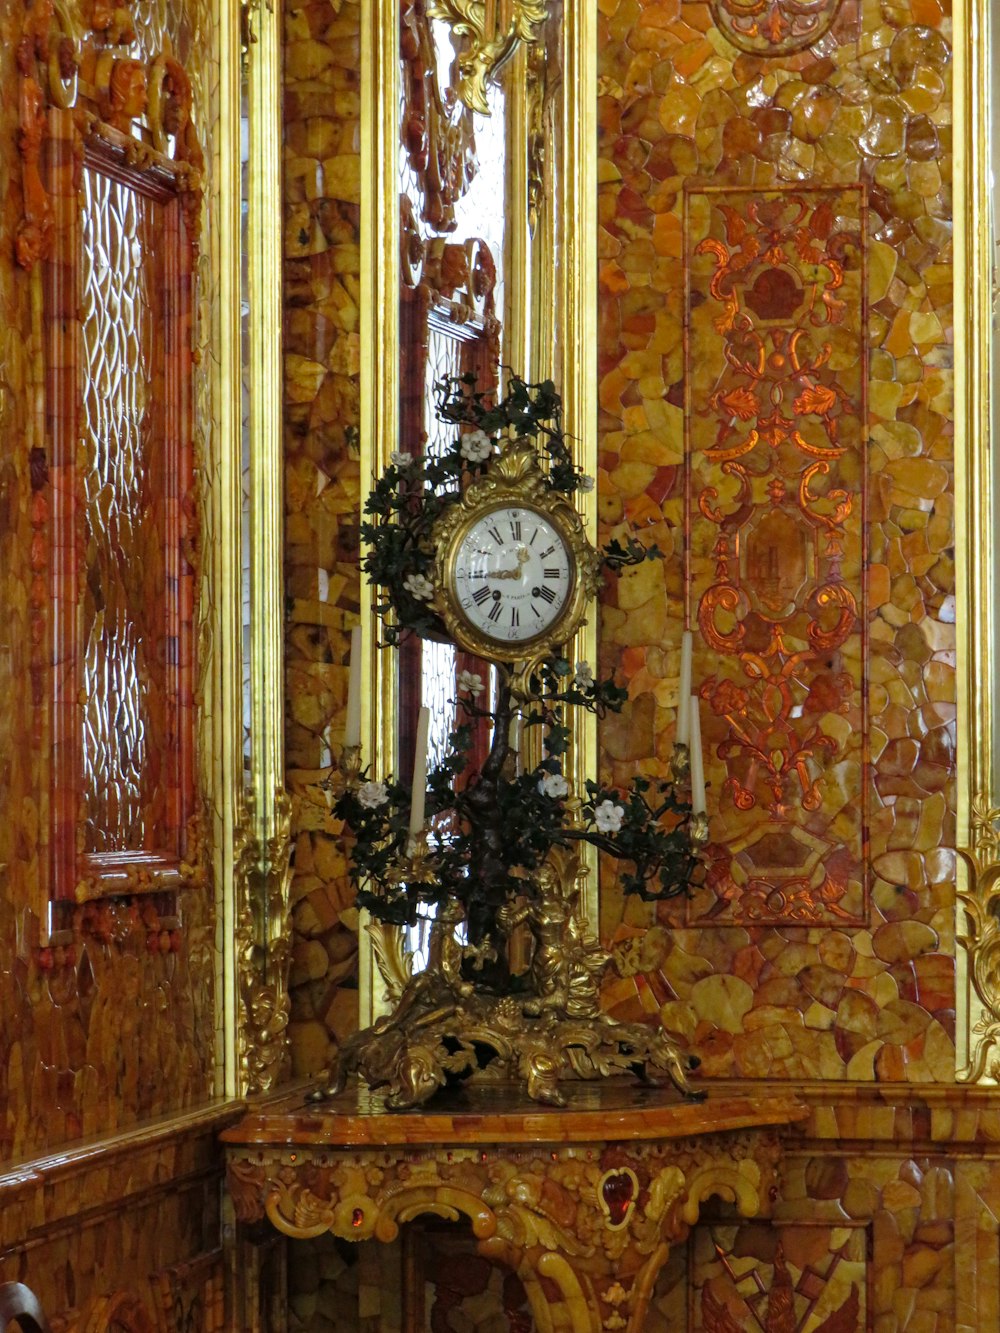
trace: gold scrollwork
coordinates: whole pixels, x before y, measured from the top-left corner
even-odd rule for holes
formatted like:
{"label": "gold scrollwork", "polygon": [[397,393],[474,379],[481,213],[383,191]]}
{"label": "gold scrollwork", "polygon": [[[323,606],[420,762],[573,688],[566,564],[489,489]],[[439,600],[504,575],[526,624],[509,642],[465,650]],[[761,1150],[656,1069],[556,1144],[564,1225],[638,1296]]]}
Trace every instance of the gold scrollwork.
{"label": "gold scrollwork", "polygon": [[980,1017],[969,1026],[970,1053],[966,1067],[957,1075],[964,1082],[978,1082],[986,1077],[1000,1082],[1000,1059],[993,1053],[1000,1042],[1000,890],[1000,808],[990,806],[986,798],[979,794],[972,801],[972,849],[958,848],[958,853],[967,867],[968,887],[957,894],[966,922],[966,931],[957,938],[967,952],[970,979],[981,1008]]}
{"label": "gold scrollwork", "polygon": [[547,0],[512,0],[509,16],[505,25],[495,0],[430,0],[427,6],[427,16],[443,20],[449,24],[456,36],[469,39],[469,46],[458,57],[459,78],[458,95],[467,107],[484,115],[490,115],[486,90],[520,45],[534,43],[538,37],[538,29],[548,16]]}
{"label": "gold scrollwork", "polygon": [[251,1094],[265,1092],[274,1087],[286,1070],[289,1009],[288,981],[291,930],[289,917],[290,839],[291,801],[283,791],[275,799],[275,832],[263,846],[255,834],[257,823],[254,800],[248,798],[235,836],[234,887],[236,898],[236,951],[239,985],[239,1055],[242,1090]]}

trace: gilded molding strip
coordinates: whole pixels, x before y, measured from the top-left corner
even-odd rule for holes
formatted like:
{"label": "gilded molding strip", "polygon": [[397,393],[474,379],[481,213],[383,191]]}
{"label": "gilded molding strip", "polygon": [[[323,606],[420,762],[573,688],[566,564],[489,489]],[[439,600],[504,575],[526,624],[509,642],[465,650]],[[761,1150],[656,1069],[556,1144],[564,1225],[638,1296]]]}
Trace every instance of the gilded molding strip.
{"label": "gilded molding strip", "polygon": [[240,1092],[239,1030],[240,1012],[237,948],[237,886],[242,847],[241,829],[245,819],[242,740],[242,551],[241,400],[240,125],[240,16],[235,6],[216,9],[219,77],[212,170],[215,225],[210,230],[210,260],[218,282],[218,305],[213,312],[211,385],[212,421],[205,423],[206,593],[203,639],[206,655],[202,720],[204,789],[212,794],[210,808],[216,912],[221,930],[216,955],[220,969],[217,1074],[218,1092],[233,1096]]}
{"label": "gilded molding strip", "polygon": [[269,1091],[287,1072],[291,927],[290,910],[291,802],[283,786],[284,763],[283,646],[284,613],[281,308],[282,228],[281,197],[273,183],[281,176],[281,29],[273,5],[255,6],[252,38],[243,51],[249,119],[247,262],[250,313],[249,374],[251,611],[250,626],[250,787],[237,837],[236,876],[240,1014],[240,1089],[251,1094]]}
{"label": "gilded molding strip", "polygon": [[969,1009],[968,1056],[966,1065],[958,1071],[959,1080],[969,1082],[1000,1081],[1000,1057],[994,1051],[1000,1043],[1000,882],[1000,808],[992,807],[984,797],[975,797],[972,802],[972,848],[958,848],[958,854],[967,869],[967,883],[957,894],[960,910],[965,916],[966,930],[958,933],[957,939],[966,951],[968,970],[967,985],[971,986],[978,1003]]}
{"label": "gilded molding strip", "polygon": [[[361,371],[360,476],[366,478],[382,474],[399,434],[399,357],[379,355],[379,349],[399,347],[400,195],[397,165],[400,74],[398,9],[386,0],[362,0],[362,25],[361,198],[360,348]],[[395,738],[396,656],[375,652],[371,588],[362,578],[359,598],[363,648],[362,676],[368,685],[362,696],[361,731],[372,777],[380,778],[398,770]],[[359,955],[359,1026],[368,1026],[385,1007],[385,997],[371,947],[367,944],[368,914],[362,912]]]}
{"label": "gilded molding strip", "polygon": [[997,611],[995,450],[993,446],[991,371],[993,351],[992,299],[996,240],[992,219],[991,180],[995,129],[993,124],[992,27],[989,0],[969,0],[955,9],[955,117],[954,198],[964,204],[955,255],[955,493],[956,529],[958,740],[958,838],[972,849],[960,852],[958,909],[969,930],[958,935],[964,948],[958,955],[956,1035],[959,1078],[973,1081],[986,1077],[986,1062],[995,1040],[1000,1008],[1000,978],[991,978],[990,958],[994,957],[993,873],[997,852],[991,836],[997,807],[996,707],[998,618]]}
{"label": "gilded molding strip", "polygon": [[[533,165],[542,169],[550,195],[553,176],[558,182],[558,194],[549,201],[552,231],[534,256],[535,268],[556,272],[556,324],[549,346],[558,347],[554,376],[563,398],[567,434],[576,439],[584,472],[596,478],[598,454],[597,397],[597,165],[597,5],[578,4],[563,6],[558,47],[562,64],[561,77],[549,81],[550,69],[536,70],[532,78],[543,79],[550,101],[549,114],[558,118],[552,134],[558,141],[558,163],[539,158],[538,145],[545,114],[545,91],[539,94],[543,104],[531,111],[535,130],[531,144]],[[575,728],[569,758],[575,791],[583,792],[586,779],[598,776],[598,723],[589,713]],[[600,893],[597,849],[588,847],[581,858],[588,872],[581,896],[582,915],[595,935],[600,936]],[[596,668],[598,653],[597,626],[597,603],[568,651],[573,660],[586,661]],[[598,546],[597,488],[580,496],[585,531],[591,543]]]}

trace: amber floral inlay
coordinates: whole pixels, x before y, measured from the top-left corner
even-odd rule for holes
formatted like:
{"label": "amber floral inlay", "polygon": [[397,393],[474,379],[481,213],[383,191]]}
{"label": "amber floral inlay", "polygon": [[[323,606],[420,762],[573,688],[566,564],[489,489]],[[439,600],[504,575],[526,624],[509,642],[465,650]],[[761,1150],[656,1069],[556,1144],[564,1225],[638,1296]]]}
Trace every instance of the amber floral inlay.
{"label": "amber floral inlay", "polygon": [[863,746],[864,354],[862,308],[864,192],[856,188],[764,194],[736,189],[688,191],[685,221],[688,257],[687,425],[690,474],[688,580],[691,609],[708,652],[701,692],[709,759],[718,797],[706,888],[691,906],[695,915],[757,921],[860,921],[864,914],[865,790]]}

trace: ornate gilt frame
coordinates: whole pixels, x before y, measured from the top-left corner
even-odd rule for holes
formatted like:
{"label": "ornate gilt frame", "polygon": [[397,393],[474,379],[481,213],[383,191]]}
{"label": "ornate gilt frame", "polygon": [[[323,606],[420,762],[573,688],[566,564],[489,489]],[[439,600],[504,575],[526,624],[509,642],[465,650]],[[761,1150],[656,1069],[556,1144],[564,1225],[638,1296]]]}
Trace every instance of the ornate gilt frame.
{"label": "ornate gilt frame", "polygon": [[998,712],[993,696],[998,683],[996,536],[998,522],[992,377],[994,362],[993,304],[996,298],[996,232],[990,188],[996,121],[996,95],[992,90],[993,8],[989,0],[970,0],[955,13],[956,88],[955,197],[962,205],[955,275],[956,553],[958,585],[958,751],[959,941],[956,1024],[958,1076],[962,1081],[1000,1081],[1000,1064],[993,1052],[1000,1039],[1000,889],[1000,854],[996,740]]}
{"label": "ornate gilt frame", "polygon": [[[554,33],[531,27],[534,43],[521,42],[506,66],[510,142],[523,145],[523,153],[513,153],[505,211],[513,221],[508,242],[505,322],[508,362],[531,378],[552,377],[562,393],[567,434],[580,441],[580,463],[587,473],[596,471],[596,35],[596,9],[590,4],[557,5],[547,0],[548,11],[561,18]],[[362,0],[362,86],[361,477],[382,472],[399,433],[399,374],[394,358],[380,358],[377,349],[398,347],[400,243],[397,167],[397,125],[399,101],[398,20],[391,0]],[[362,733],[374,776],[397,772],[393,710],[395,687],[392,664],[374,650],[370,590],[362,586],[361,614],[364,633]],[[385,1007],[386,991],[371,945],[360,950],[360,1022],[365,1027]],[[597,725],[590,717],[576,735],[570,762],[577,785],[595,770]],[[570,650],[576,659],[595,660],[596,628],[592,617]],[[588,919],[596,924],[598,904],[596,862],[589,875],[584,907]],[[596,499],[590,494],[584,499],[584,521],[591,544],[596,541]],[[378,941],[380,957],[396,961],[400,952],[391,941]],[[530,291],[530,308],[514,296]],[[562,162],[573,163],[572,171],[554,170]]]}
{"label": "ornate gilt frame", "polygon": [[[233,904],[236,963],[233,989],[237,1021],[236,1092],[267,1092],[288,1072],[288,974],[291,944],[290,898],[291,802],[284,786],[283,626],[284,616],[281,317],[282,313],[282,206],[273,182],[281,179],[281,8],[277,5],[250,3],[243,7],[243,98],[249,122],[246,204],[246,297],[249,308],[248,364],[243,366],[248,403],[249,532],[250,568],[249,695],[235,715],[242,742],[242,706],[247,706],[250,721],[249,786],[239,785],[234,833]],[[237,646],[241,651],[241,589],[235,588],[232,605],[236,618]],[[242,507],[241,476],[237,467],[231,499]],[[242,686],[242,658],[237,658],[238,683]],[[238,326],[233,335],[235,347],[241,346]],[[240,292],[233,307],[239,320]],[[240,237],[237,217],[232,237]],[[234,125],[240,125],[238,101]]]}
{"label": "ornate gilt frame", "polygon": [[556,530],[572,560],[570,593],[553,623],[539,636],[513,644],[524,671],[561,646],[574,631],[595,596],[599,580],[599,557],[588,539],[574,504],[567,497],[547,491],[531,442],[522,441],[508,446],[486,476],[470,484],[460,501],[440,518],[434,530],[436,598],[433,604],[443,620],[451,639],[467,651],[490,660],[498,658],[501,642],[482,633],[463,615],[454,572],[458,549],[472,525],[499,505],[515,505],[547,519]]}

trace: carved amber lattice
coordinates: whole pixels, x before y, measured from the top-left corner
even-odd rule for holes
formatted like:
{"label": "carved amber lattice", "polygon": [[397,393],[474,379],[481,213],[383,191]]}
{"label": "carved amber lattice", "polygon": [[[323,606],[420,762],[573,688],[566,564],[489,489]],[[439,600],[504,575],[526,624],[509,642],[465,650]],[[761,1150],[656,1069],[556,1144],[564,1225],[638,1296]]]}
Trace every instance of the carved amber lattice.
{"label": "carved amber lattice", "polygon": [[860,922],[865,915],[866,808],[856,793],[867,792],[863,687],[865,498],[865,346],[863,334],[864,192],[858,188],[763,194],[741,189],[694,189],[687,195],[688,319],[689,598],[709,657],[701,692],[710,770],[719,794],[705,887],[691,907],[696,916],[765,922]]}

